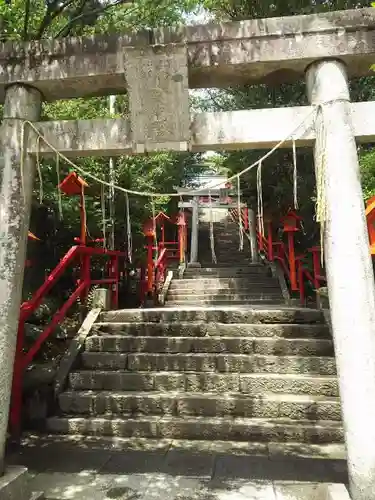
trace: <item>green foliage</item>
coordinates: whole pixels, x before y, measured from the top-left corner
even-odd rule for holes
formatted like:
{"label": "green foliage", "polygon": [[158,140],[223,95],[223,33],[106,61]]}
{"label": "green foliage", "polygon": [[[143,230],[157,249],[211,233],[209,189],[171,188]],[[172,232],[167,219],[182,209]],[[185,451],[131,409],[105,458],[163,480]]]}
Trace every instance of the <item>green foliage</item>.
{"label": "green foliage", "polygon": [[[119,33],[151,28],[155,26],[176,24],[182,21],[182,14],[195,8],[197,2],[193,0],[161,0],[156,3],[152,0],[14,0],[10,1],[0,0],[0,34],[2,40],[26,40],[76,35]],[[57,171],[55,159],[42,161],[40,168],[42,182],[36,179],[30,229],[41,239],[41,243],[30,245],[29,251],[37,258],[42,255],[39,278],[33,271],[31,281],[39,283],[46,272],[54,266],[58,260],[73,243],[73,238],[79,235],[80,225],[79,200],[75,197],[64,196],[57,189],[58,184],[72,168],[61,160]],[[200,164],[200,155],[159,153],[150,156],[122,157],[116,159],[115,183],[137,191],[164,192],[174,191],[173,187],[180,184],[195,171],[199,172],[204,168]],[[110,200],[109,191],[87,177],[89,185],[85,199],[89,235],[93,238],[102,237],[104,224],[108,235],[110,227],[109,205],[113,203],[117,247],[125,248],[126,237],[124,194],[116,191],[114,202]],[[110,116],[107,97],[58,101],[44,105],[42,120],[90,119]],[[141,230],[143,222],[151,216],[152,208],[149,199],[130,196],[131,218],[135,248],[140,248],[144,245]],[[103,180],[109,181],[109,158],[79,158],[76,163],[86,171]],[[176,211],[177,200],[160,197],[155,200],[155,210]],[[126,117],[128,113],[128,101],[126,96],[117,96],[115,116]],[[58,207],[60,197],[62,206],[62,218],[60,218]],[[105,205],[103,213],[102,195]]]}
{"label": "green foliage", "polygon": [[[275,71],[264,85],[252,85],[241,88],[231,88],[223,90],[207,90],[206,94],[195,95],[193,103],[195,108],[200,108],[205,111],[232,110],[307,105],[306,90],[303,82],[287,85],[282,83],[283,75]],[[270,2],[261,2],[254,0],[205,0],[204,5],[218,20],[238,20],[279,16],[289,16],[363,7],[368,7],[368,2],[353,0],[341,0],[318,2],[307,0],[278,0]],[[291,150],[278,150],[262,164],[262,180],[265,211],[273,215],[282,215],[293,204],[293,163]],[[297,149],[298,187],[299,210],[305,221],[305,232],[311,241],[306,243],[319,243],[319,229],[315,223],[315,180],[313,159],[311,149]],[[251,164],[263,155],[266,151],[238,151],[224,153],[222,165],[228,170],[229,174],[238,172]],[[360,150],[363,189],[365,198],[375,194],[375,155],[371,149]],[[350,86],[352,101],[374,100],[375,96],[375,77],[364,77],[351,80]],[[241,178],[241,186],[247,202],[256,208],[256,169]],[[286,125],[285,133],[289,132]]]}
{"label": "green foliage", "polygon": [[363,192],[365,200],[366,200],[375,195],[375,149],[371,149],[366,151],[362,152],[360,159]]}
{"label": "green foliage", "polygon": [[[368,6],[368,2],[349,0],[331,0],[313,3],[309,0],[277,0],[272,2],[252,0],[134,0],[14,0],[10,2],[0,0],[1,39],[25,40],[49,37],[103,33],[127,32],[182,22],[184,13],[203,7],[208,14],[220,20],[233,20],[306,14]],[[158,153],[148,156],[123,157],[116,160],[116,183],[134,190],[160,192],[172,191],[173,187],[203,169],[200,155]],[[282,75],[275,74],[264,84],[224,90],[210,90],[194,94],[191,98],[192,108],[212,111],[286,106],[307,104],[304,82],[288,85],[282,83]],[[42,206],[38,202],[40,185],[36,182],[32,228],[41,238],[51,239],[55,257],[60,254],[55,248],[65,249],[79,233],[79,217],[78,200],[63,196],[63,221],[59,220],[57,208],[58,204],[56,161],[49,160],[42,163],[43,190],[44,196]],[[264,204],[268,211],[281,214],[292,205],[292,151],[280,150],[263,164]],[[109,116],[107,98],[93,98],[62,101],[46,104],[43,111],[43,119],[86,119]],[[299,198],[300,210],[306,221],[306,232],[314,236],[319,233],[314,223],[315,183],[311,151],[300,149],[298,153]],[[100,186],[86,178],[90,185],[86,199],[89,232],[94,237],[101,237],[103,222]],[[244,168],[261,156],[261,151],[237,151],[224,153],[211,159],[219,170],[234,173]],[[364,193],[367,197],[374,193],[375,156],[369,149],[360,151]],[[140,236],[141,223],[152,213],[148,198],[131,197],[131,214],[135,237]],[[374,100],[374,77],[367,77],[351,81],[352,100]],[[81,167],[100,178],[108,180],[108,158],[81,158],[77,161]],[[125,234],[124,194],[118,193],[115,198],[115,222],[117,242],[122,245],[126,239]],[[256,177],[254,169],[241,180],[242,188],[249,203],[256,204]],[[154,202],[156,210],[175,211],[177,201],[162,197]],[[116,103],[116,116],[128,116],[127,96],[118,96]],[[60,178],[69,173],[69,166],[60,161]],[[105,189],[106,204],[105,221],[108,227],[108,189]],[[46,216],[50,224],[45,223]]]}

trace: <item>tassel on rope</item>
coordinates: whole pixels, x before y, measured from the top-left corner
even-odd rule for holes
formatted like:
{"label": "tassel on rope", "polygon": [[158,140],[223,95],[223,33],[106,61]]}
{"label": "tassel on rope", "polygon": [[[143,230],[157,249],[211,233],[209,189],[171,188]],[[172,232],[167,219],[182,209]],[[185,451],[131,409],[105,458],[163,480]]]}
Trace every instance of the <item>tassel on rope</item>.
{"label": "tassel on rope", "polygon": [[320,156],[316,158],[316,179],[317,189],[316,212],[316,219],[320,226],[321,262],[323,266],[324,259],[324,237],[326,217],[326,197],[325,186],[326,152],[325,154],[326,146],[326,130],[324,126],[324,116],[323,118],[324,110],[321,104],[317,107],[316,120],[317,120],[320,112],[321,116],[321,119],[319,123],[319,131],[317,134],[317,140],[321,143],[314,149],[320,152]]}
{"label": "tassel on rope", "polygon": [[101,184],[101,204],[102,224],[103,244],[103,249],[106,249],[107,245],[106,238],[106,214],[105,193],[105,188],[104,184]]}
{"label": "tassel on rope", "polygon": [[59,217],[61,221],[63,218],[62,198],[61,190],[59,189],[60,183],[60,157],[57,153],[56,156],[56,165],[57,183],[58,201]]}
{"label": "tassel on rope", "polygon": [[[23,200],[25,201],[25,193],[24,174],[25,160],[26,150],[26,146],[25,142],[26,134],[25,127],[26,129],[26,123],[22,123],[21,134],[21,146],[20,167],[20,172],[21,188]],[[37,155],[39,154],[38,147],[40,139],[39,135],[37,138]]]}
{"label": "tassel on rope", "polygon": [[262,182],[261,171],[262,165],[262,161],[259,161],[257,171],[257,194],[258,208],[258,220],[259,230],[263,238],[265,233],[264,228],[263,207],[263,203]]}
{"label": "tassel on rope", "polygon": [[127,193],[125,193],[126,218],[127,232],[127,251],[128,255],[129,263],[132,264],[132,233],[131,228],[130,209],[129,198]]}
{"label": "tassel on rope", "polygon": [[83,222],[82,220],[83,226],[82,231],[84,231],[84,234],[81,235],[81,241],[82,239],[86,240],[87,228],[87,222],[86,203],[84,190],[84,186],[82,184],[81,191],[81,198],[82,206]]}
{"label": "tassel on rope", "polygon": [[242,212],[241,201],[240,180],[240,175],[238,175],[237,180],[237,202],[238,208],[239,228],[239,251],[243,251],[244,244],[243,233]]}
{"label": "tassel on rope", "polygon": [[209,190],[209,216],[210,236],[210,243],[212,258],[212,262],[217,265],[217,259],[215,251],[214,232],[213,221],[213,217],[212,200],[211,193]]}
{"label": "tassel on rope", "polygon": [[293,189],[294,209],[298,211],[299,205],[298,207],[298,202],[297,187],[298,189],[297,182],[297,161],[296,144],[294,138],[293,141]]}
{"label": "tassel on rope", "polygon": [[[41,205],[43,202],[43,194],[44,196],[43,189],[43,181],[40,162],[40,152],[39,154],[40,148],[40,144],[41,138],[42,137],[38,136],[36,142],[36,164],[39,180],[39,201]],[[22,180],[22,185],[23,183],[23,178]]]}

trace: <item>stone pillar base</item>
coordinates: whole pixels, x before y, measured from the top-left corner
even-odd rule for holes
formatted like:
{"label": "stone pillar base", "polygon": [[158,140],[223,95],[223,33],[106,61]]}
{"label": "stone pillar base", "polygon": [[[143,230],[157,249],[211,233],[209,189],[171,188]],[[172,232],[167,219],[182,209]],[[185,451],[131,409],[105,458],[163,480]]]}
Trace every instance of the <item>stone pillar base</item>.
{"label": "stone pillar base", "polygon": [[348,490],[344,484],[334,483],[329,484],[328,482],[323,484],[319,485],[317,489],[313,500],[351,500]]}
{"label": "stone pillar base", "polygon": [[201,268],[201,264],[198,262],[191,262],[187,264],[187,268]]}
{"label": "stone pillar base", "polygon": [[31,494],[29,484],[29,479],[27,471],[27,468],[20,466],[10,466],[5,469],[4,475],[0,477],[0,496],[1,500],[35,500],[43,498],[42,493],[37,493]]}

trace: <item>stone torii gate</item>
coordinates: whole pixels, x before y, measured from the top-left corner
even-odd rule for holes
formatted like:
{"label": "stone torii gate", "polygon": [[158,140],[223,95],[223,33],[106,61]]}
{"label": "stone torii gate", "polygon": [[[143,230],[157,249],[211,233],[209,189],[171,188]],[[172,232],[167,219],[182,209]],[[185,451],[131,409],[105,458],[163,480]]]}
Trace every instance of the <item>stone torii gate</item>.
{"label": "stone torii gate", "polygon": [[[4,117],[0,137],[4,164],[0,181],[0,207],[2,236],[0,242],[0,471],[3,483],[12,480],[11,473],[4,471],[4,452],[19,309],[36,153],[36,137],[22,121],[29,120],[35,123],[41,134],[66,156],[111,156],[167,150],[174,151],[194,151],[272,147],[286,136],[286,127],[306,119],[296,138],[297,146],[313,146],[318,159],[324,147],[326,205],[327,217],[324,236],[326,267],[347,449],[352,499],[357,500],[373,500],[375,488],[375,324],[375,291],[359,174],[356,141],[375,141],[375,103],[350,103],[348,78],[369,74],[369,68],[375,61],[375,11],[371,8],[314,15],[255,20],[171,29],[157,29],[130,35],[115,35],[2,45],[0,52],[0,102],[4,102]],[[270,81],[290,82],[305,78],[310,106],[304,107],[198,114],[191,116],[189,110],[188,89],[259,83]],[[120,94],[129,93],[130,118],[80,121],[39,122],[42,101],[99,95]],[[52,155],[42,140],[40,156]],[[22,154],[22,138],[27,141],[27,155]],[[317,115],[312,108],[318,104],[322,112]],[[291,147],[291,140],[283,142],[283,147]]]}
{"label": "stone torii gate", "polygon": [[[177,206],[182,209],[187,208],[191,210],[191,236],[189,265],[194,266],[199,265],[198,257],[199,227],[199,210],[202,208],[210,210],[224,209],[225,210],[238,208],[238,201],[229,202],[221,198],[224,191],[231,194],[238,195],[233,189],[225,189],[226,182],[224,178],[215,182],[215,176],[212,176],[212,186],[210,189],[207,185],[197,188],[196,194],[188,194],[189,200],[180,201]],[[251,251],[253,261],[256,261],[255,253],[256,243],[256,235],[255,224],[251,224],[252,234],[250,235],[252,244]],[[176,191],[180,194],[191,193],[191,189],[188,188],[176,187]],[[202,198],[211,199],[211,203],[203,202]],[[251,209],[251,220],[255,219],[255,214]],[[241,208],[246,208],[247,204],[241,203]]]}

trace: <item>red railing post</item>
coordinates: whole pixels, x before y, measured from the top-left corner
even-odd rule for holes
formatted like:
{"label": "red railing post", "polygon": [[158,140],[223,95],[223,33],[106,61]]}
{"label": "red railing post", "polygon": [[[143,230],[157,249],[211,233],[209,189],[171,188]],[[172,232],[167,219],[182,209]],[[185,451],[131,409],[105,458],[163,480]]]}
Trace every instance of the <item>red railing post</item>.
{"label": "red railing post", "polygon": [[150,237],[148,237],[147,242],[147,291],[148,293],[152,292],[154,279],[153,278],[154,269],[153,254],[153,239]]}
{"label": "red railing post", "polygon": [[268,255],[268,259],[269,261],[273,261],[274,260],[273,243],[272,224],[271,220],[270,222],[269,220],[267,223],[267,237]]}
{"label": "red railing post", "polygon": [[244,208],[244,228],[247,232],[249,228],[249,215],[248,208]]}
{"label": "red railing post", "polygon": [[289,263],[291,290],[296,291],[298,290],[297,276],[296,269],[295,251],[294,242],[294,232],[290,231],[288,233],[288,249]]}

